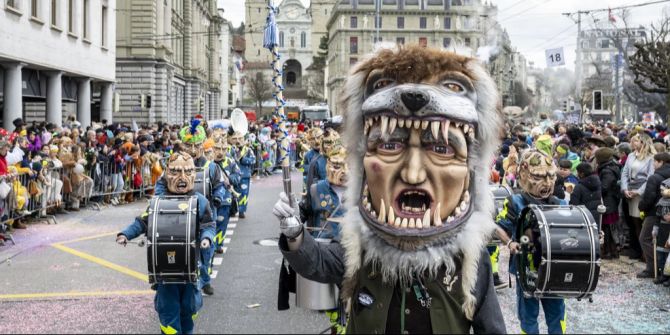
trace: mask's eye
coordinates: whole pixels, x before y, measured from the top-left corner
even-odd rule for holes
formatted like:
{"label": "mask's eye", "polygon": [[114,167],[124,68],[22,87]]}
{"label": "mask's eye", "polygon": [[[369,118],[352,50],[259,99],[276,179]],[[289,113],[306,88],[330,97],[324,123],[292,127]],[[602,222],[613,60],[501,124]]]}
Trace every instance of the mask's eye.
{"label": "mask's eye", "polygon": [[448,90],[455,93],[461,93],[465,91],[464,87],[461,85],[457,83],[453,82],[446,82],[442,85]]}
{"label": "mask's eye", "polygon": [[373,88],[374,90],[378,90],[388,86],[394,83],[394,81],[390,79],[379,79],[373,84]]}
{"label": "mask's eye", "polygon": [[383,153],[391,154],[395,154],[400,152],[404,147],[405,146],[401,143],[397,142],[390,142],[386,143],[382,143],[378,145],[377,149]]}
{"label": "mask's eye", "polygon": [[439,144],[429,145],[429,150],[439,155],[446,157],[453,157],[455,153],[454,148],[449,145]]}

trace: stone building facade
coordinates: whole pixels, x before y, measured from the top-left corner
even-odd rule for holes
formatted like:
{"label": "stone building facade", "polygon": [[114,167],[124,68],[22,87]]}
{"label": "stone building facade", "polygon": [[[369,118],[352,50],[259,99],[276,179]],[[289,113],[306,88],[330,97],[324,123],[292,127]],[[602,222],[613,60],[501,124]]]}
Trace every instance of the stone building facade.
{"label": "stone building facade", "polygon": [[217,2],[213,0],[168,0],[164,1],[142,0],[129,0],[120,2],[117,17],[117,47],[116,74],[117,78],[116,91],[119,96],[119,109],[115,119],[121,122],[129,122],[133,120],[144,123],[164,122],[177,123],[188,121],[198,113],[208,119],[220,118],[222,113],[220,96],[221,92],[221,80],[220,65],[221,43],[219,39],[223,20],[217,9]]}

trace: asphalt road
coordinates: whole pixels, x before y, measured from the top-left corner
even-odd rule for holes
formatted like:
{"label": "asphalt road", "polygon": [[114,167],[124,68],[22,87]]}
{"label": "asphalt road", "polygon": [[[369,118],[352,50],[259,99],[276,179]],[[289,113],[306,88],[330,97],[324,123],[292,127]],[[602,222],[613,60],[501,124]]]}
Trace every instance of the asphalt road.
{"label": "asphalt road", "polygon": [[[14,233],[17,245],[0,246],[0,333],[159,333],[158,322],[153,306],[153,293],[146,282],[146,249],[129,244],[126,248],[115,245],[114,236],[145,208],[146,201],[131,204],[58,216],[58,224],[32,223],[28,229]],[[282,187],[281,175],[274,176],[253,181],[247,218],[231,222],[227,235],[226,252],[215,267],[216,277],[212,280],[216,295],[206,298],[195,328],[196,333],[319,333],[328,327],[326,315],[293,307],[287,311],[277,311],[277,284],[281,255],[273,243],[279,232],[277,222],[270,211]],[[635,273],[641,269],[641,264],[622,259],[615,262],[605,260],[594,303],[567,301],[568,333],[670,333],[670,291],[647,280],[635,279]],[[504,289],[498,292],[508,332],[519,334],[514,289]],[[506,279],[506,255],[503,251],[500,265],[502,277]],[[293,174],[294,190],[299,190],[300,174]]]}

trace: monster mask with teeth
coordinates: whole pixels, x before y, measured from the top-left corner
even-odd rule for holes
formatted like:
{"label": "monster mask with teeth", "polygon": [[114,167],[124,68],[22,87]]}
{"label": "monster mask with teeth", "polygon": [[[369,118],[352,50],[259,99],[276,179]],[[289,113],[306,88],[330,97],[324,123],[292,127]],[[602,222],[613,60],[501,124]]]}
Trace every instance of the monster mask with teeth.
{"label": "monster mask with teeth", "polygon": [[167,163],[167,170],[165,176],[168,190],[173,194],[186,194],[193,190],[195,179],[195,167],[192,156],[184,153],[178,152],[170,156]]}
{"label": "monster mask with teeth", "polygon": [[557,176],[557,169],[552,159],[541,151],[534,149],[530,149],[523,152],[517,174],[520,186],[524,192],[538,199],[545,199],[553,194],[555,183]]}
{"label": "monster mask with teeth", "polygon": [[343,296],[350,294],[349,280],[354,281],[358,270],[368,264],[376,264],[386,283],[400,282],[406,285],[415,273],[425,273],[430,281],[441,268],[451,275],[460,270],[466,300],[463,307],[468,317],[473,317],[475,301],[473,294],[481,252],[496,226],[492,219],[493,202],[488,185],[488,163],[499,143],[498,136],[502,123],[498,107],[498,93],[492,80],[477,60],[434,49],[417,47],[401,47],[397,50],[383,49],[354,67],[344,86],[341,105],[345,110],[345,130],[342,137],[347,149],[350,173],[347,185],[348,199],[360,199],[347,213],[342,228],[347,263]]}

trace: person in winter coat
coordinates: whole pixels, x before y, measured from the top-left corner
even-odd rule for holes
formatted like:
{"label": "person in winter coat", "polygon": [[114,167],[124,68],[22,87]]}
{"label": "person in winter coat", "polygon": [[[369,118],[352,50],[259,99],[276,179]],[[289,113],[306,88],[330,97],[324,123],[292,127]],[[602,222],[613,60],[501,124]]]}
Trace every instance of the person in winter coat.
{"label": "person in winter coat", "polygon": [[604,242],[602,256],[603,259],[619,258],[619,253],[620,243],[619,238],[620,234],[617,223],[619,219],[618,207],[621,199],[621,195],[618,184],[621,177],[620,165],[614,159],[614,150],[610,148],[601,148],[596,151],[595,156],[598,175],[600,179],[602,196],[606,210],[603,215],[601,228],[604,235]]}
{"label": "person in winter coat", "polygon": [[670,178],[670,153],[664,152],[653,155],[655,172],[646,182],[646,187],[644,192],[641,197],[638,207],[640,211],[645,213],[645,216],[639,237],[639,241],[645,258],[646,268],[642,272],[638,273],[638,278],[650,278],[654,277],[654,265],[653,258],[655,246],[653,244],[652,232],[654,225],[658,224],[660,218],[656,214],[656,205],[661,197],[660,189],[662,182],[666,179]]}
{"label": "person in winter coat", "polygon": [[582,162],[577,167],[577,172],[580,179],[579,183],[575,187],[570,199],[570,205],[584,205],[591,213],[594,219],[598,222],[600,218],[596,208],[601,204],[602,193],[601,195],[601,183],[599,177],[594,173],[593,168],[590,163]]}

